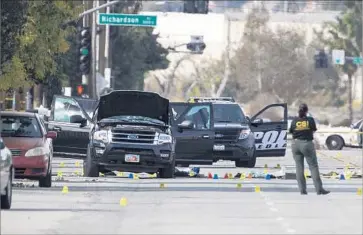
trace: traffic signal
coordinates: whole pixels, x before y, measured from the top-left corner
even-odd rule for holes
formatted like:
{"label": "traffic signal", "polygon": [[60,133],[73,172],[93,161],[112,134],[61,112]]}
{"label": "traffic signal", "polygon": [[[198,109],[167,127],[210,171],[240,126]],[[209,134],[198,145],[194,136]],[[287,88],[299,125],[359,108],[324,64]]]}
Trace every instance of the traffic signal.
{"label": "traffic signal", "polygon": [[82,27],[80,31],[79,32],[79,64],[82,75],[86,75],[89,74],[90,70],[91,62],[91,31],[89,27]]}
{"label": "traffic signal", "polygon": [[82,85],[78,85],[77,88],[77,93],[80,97],[82,95],[84,91],[84,87]]}
{"label": "traffic signal", "polygon": [[315,56],[314,55],[315,63],[315,67],[318,68],[328,68],[328,56],[325,52],[324,50],[319,50]]}
{"label": "traffic signal", "polygon": [[183,11],[184,13],[201,14],[208,14],[209,2],[209,0],[184,0],[184,4]]}
{"label": "traffic signal", "polygon": [[202,53],[206,47],[206,44],[203,42],[191,42],[187,44],[187,49],[195,53]]}

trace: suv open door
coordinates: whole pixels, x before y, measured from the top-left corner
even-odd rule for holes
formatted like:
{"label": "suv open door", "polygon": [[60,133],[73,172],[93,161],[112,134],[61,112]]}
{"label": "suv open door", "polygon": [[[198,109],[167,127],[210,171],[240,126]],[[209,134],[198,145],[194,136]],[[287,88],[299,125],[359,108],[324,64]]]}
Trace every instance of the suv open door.
{"label": "suv open door", "polygon": [[287,143],[287,105],[285,102],[280,104],[273,104],[269,105],[264,108],[251,118],[250,122],[250,127],[255,137],[256,157],[281,157],[285,156]]}
{"label": "suv open door", "polygon": [[52,102],[51,114],[48,123],[48,130],[56,131],[58,134],[57,139],[53,141],[54,155],[59,157],[78,158],[82,159],[86,157],[90,126],[92,122],[90,115],[92,115],[93,109],[97,105],[97,100],[81,98],[80,101],[74,97],[62,96],[55,95]]}
{"label": "suv open door", "polygon": [[170,103],[171,108],[170,112],[170,116],[172,128],[172,134],[176,139],[176,144],[175,148],[176,156],[176,163],[185,166],[192,164],[212,164],[214,136],[212,110],[211,103]]}

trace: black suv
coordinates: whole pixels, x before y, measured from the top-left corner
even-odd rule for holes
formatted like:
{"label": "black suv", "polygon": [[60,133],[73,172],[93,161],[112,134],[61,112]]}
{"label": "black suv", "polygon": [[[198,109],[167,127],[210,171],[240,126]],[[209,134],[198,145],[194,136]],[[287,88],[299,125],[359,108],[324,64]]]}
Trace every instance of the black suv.
{"label": "black suv", "polygon": [[[175,170],[175,142],[171,135],[169,123],[169,101],[155,93],[138,91],[113,91],[105,95],[101,96],[97,106],[93,113],[93,118],[88,126],[86,117],[78,114],[70,116],[69,120],[76,125],[82,125],[78,128],[90,129],[86,157],[84,164],[84,175],[88,177],[98,177],[100,172],[106,172],[111,170],[152,173],[159,172],[160,178],[173,178]],[[79,134],[83,133],[78,130]],[[73,139],[75,142],[80,141]],[[74,132],[78,132],[75,128]]]}
{"label": "black suv", "polygon": [[[176,161],[177,165],[186,166],[193,164],[211,164],[219,160],[228,160],[235,161],[236,167],[247,167],[251,168],[255,166],[257,157],[285,157],[287,136],[287,104],[272,104],[267,106],[251,118],[247,117],[241,107],[230,97],[213,98],[207,97],[196,97],[190,98],[188,103],[171,103],[173,117],[172,121],[173,135],[177,139],[176,152]],[[271,120],[271,115],[267,115],[270,119],[266,122],[263,114],[270,113],[276,108],[280,109],[280,114],[276,116],[276,111],[271,113],[275,114],[275,118]]]}

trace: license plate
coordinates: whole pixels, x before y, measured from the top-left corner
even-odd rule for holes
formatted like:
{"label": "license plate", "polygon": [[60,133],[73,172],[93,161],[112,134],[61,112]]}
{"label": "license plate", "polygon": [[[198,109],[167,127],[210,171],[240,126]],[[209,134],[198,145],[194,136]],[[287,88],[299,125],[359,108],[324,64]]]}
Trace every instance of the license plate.
{"label": "license plate", "polygon": [[225,146],[223,145],[214,145],[213,149],[216,151],[224,151],[225,150]]}
{"label": "license plate", "polygon": [[140,162],[140,157],[139,155],[131,154],[125,154],[125,162],[137,163]]}

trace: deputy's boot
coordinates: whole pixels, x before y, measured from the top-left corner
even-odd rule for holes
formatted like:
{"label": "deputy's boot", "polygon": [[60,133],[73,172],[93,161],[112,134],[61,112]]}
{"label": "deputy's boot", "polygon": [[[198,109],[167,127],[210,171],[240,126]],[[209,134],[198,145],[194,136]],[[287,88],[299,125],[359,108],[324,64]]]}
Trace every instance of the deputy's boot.
{"label": "deputy's boot", "polygon": [[317,195],[326,195],[330,193],[330,191],[323,189],[321,190],[318,192],[317,191]]}

